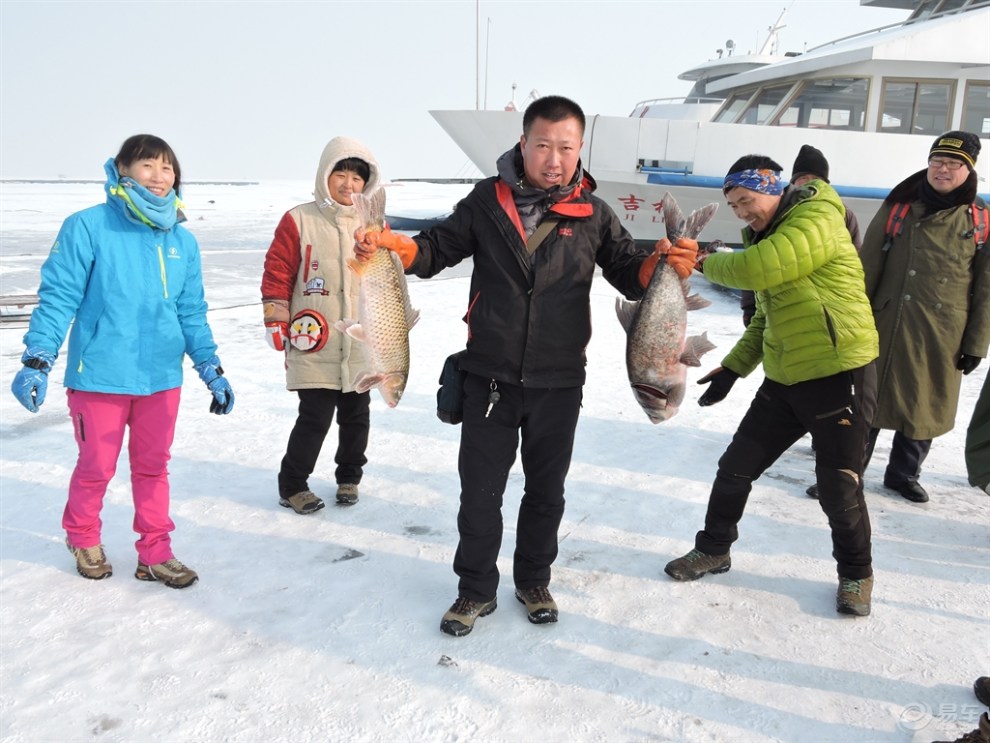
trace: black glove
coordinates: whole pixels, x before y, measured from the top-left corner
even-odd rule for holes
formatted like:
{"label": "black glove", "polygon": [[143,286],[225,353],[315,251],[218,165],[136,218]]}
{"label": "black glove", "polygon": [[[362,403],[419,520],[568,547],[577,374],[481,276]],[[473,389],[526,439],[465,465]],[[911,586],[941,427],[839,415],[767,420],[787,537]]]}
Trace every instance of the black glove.
{"label": "black glove", "polygon": [[697,381],[698,384],[712,383],[699,399],[699,406],[708,406],[723,401],[740,375],[725,367],[718,367]]}
{"label": "black glove", "polygon": [[967,375],[977,368],[982,359],[979,357],[973,356],[966,354],[961,354],[961,355],[957,362],[956,367],[958,370],[962,371],[964,375]]}

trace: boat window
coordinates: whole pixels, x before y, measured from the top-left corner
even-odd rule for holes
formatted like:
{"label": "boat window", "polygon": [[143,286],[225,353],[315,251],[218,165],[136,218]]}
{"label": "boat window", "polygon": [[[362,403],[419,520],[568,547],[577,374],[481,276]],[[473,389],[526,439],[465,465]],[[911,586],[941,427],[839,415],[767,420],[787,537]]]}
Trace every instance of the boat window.
{"label": "boat window", "polygon": [[904,133],[930,135],[936,135],[949,129],[949,114],[952,102],[952,81],[926,81],[922,82],[884,79],[880,123],[877,130],[886,133]]}
{"label": "boat window", "polygon": [[778,106],[794,85],[788,82],[788,84],[769,87],[761,89],[739,118],[737,123],[763,125],[770,115]]}
{"label": "boat window", "polygon": [[752,95],[752,91],[741,94],[735,94],[728,99],[712,119],[713,122],[731,123],[735,121],[739,114],[744,108]]}
{"label": "boat window", "polygon": [[776,118],[771,125],[801,128],[830,129],[861,131],[865,130],[865,115],[869,83],[868,79],[845,77],[804,81],[796,95]]}
{"label": "boat window", "polygon": [[961,129],[978,134],[983,138],[990,138],[990,83],[979,81],[969,81],[966,88],[963,106]]}

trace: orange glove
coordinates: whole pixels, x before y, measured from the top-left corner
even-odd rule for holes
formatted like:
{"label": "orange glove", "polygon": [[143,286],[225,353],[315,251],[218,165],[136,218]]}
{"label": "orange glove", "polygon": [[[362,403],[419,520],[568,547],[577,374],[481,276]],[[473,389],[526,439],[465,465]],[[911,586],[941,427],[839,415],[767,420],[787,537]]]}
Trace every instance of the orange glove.
{"label": "orange glove", "polygon": [[644,289],[648,288],[660,257],[659,242],[657,244],[658,248],[645,259],[642,263],[639,270],[639,282]]}
{"label": "orange glove", "polygon": [[355,232],[355,256],[360,262],[365,262],[371,259],[377,249],[384,248],[395,252],[399,257],[404,269],[408,269],[415,260],[418,254],[418,247],[412,239],[404,235],[394,233],[388,229],[381,231],[365,231],[360,229]]}
{"label": "orange glove", "polygon": [[699,246],[696,240],[689,238],[681,237],[672,245],[665,237],[657,242],[657,252],[667,256],[667,263],[673,267],[680,278],[685,279],[690,276],[697,263]]}

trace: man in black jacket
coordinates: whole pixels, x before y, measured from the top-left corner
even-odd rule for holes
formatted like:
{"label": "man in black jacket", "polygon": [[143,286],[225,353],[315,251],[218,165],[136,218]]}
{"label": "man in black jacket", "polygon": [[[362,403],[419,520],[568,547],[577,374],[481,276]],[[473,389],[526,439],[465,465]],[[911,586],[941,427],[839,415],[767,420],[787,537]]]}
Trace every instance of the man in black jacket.
{"label": "man in black jacket", "polygon": [[479,182],[444,222],[412,238],[386,232],[356,234],[358,259],[366,258],[379,246],[397,252],[407,273],[428,278],[470,256],[474,263],[467,308],[468,342],[458,367],[466,373],[459,458],[461,493],[454,571],[459,577],[458,598],[442,618],[441,631],[458,637],[470,633],[477,618],[494,612],[499,575],[496,563],[502,540],[502,497],[520,439],[525,488],[519,510],[513,568],[516,599],[525,605],[531,623],[557,622],[558,608],[547,587],[558,549],[557,532],[564,510],[564,482],[569,467],[585,377],[585,349],[591,337],[590,288],[597,264],[606,279],[629,300],[641,299],[662,252],[683,277],[691,274],[698,243],[684,238],[673,246],[663,238],[653,252],[637,247],[612,210],[592,193],[596,183],[580,164],[585,118],[580,106],[566,98],[551,95],[534,101],[525,111],[521,141],[497,160],[499,175]]}

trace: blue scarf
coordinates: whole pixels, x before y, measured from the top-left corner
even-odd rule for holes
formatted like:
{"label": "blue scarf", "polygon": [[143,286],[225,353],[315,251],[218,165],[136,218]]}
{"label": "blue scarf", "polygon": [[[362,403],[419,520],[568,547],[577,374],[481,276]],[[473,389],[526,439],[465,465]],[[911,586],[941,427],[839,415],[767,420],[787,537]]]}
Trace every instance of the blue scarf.
{"label": "blue scarf", "polygon": [[129,176],[120,177],[113,157],[105,163],[105,171],[107,175],[107,183],[105,187],[108,196],[119,198],[126,206],[125,212],[132,220],[156,229],[167,230],[172,228],[180,218],[178,208],[182,206],[179,195],[172,189],[163,196],[158,196],[140,185]]}
{"label": "blue scarf", "polygon": [[724,193],[736,187],[741,187],[758,192],[773,195],[780,195],[784,189],[784,182],[781,178],[781,172],[770,169],[748,169],[729,174],[724,178],[723,189]]}

